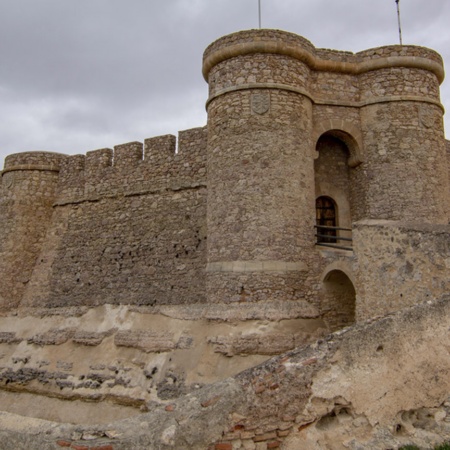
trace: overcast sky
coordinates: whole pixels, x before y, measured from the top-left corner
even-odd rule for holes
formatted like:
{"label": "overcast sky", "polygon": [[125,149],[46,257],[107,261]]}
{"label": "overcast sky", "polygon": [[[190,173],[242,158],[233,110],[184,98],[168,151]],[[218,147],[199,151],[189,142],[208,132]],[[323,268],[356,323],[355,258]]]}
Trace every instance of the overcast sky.
{"label": "overcast sky", "polygon": [[[258,27],[258,0],[0,0],[0,164],[5,155],[22,151],[43,150],[74,154],[168,133],[176,134],[180,130],[204,125],[206,121],[205,106],[207,86],[201,75],[202,54],[207,45],[219,37],[236,31]],[[318,47],[355,51],[399,42],[395,0],[262,0],[262,27],[282,29],[302,35]],[[430,47],[438,51],[450,65],[450,0],[400,0],[403,43]],[[446,80],[441,88],[442,103],[450,110],[450,80]],[[450,136],[450,112],[446,120],[447,136]]]}

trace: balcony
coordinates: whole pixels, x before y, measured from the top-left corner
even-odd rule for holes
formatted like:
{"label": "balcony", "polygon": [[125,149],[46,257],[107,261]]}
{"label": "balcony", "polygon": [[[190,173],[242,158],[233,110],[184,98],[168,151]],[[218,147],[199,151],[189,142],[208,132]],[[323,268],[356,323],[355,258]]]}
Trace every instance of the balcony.
{"label": "balcony", "polygon": [[353,251],[352,244],[352,236],[351,238],[352,228],[347,228],[331,226],[315,225],[316,232],[315,236],[317,240],[316,243],[317,246]]}

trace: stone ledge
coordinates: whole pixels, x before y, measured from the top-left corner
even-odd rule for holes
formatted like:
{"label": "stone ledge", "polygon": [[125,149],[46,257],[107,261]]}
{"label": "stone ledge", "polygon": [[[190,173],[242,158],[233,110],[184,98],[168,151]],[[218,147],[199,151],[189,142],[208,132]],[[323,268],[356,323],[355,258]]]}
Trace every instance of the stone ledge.
{"label": "stone ledge", "polygon": [[113,335],[117,331],[117,327],[112,329],[104,332],[101,332],[77,331],[72,338],[73,342],[78,344],[90,346],[96,346],[101,344],[104,338]]}
{"label": "stone ledge", "polygon": [[307,319],[315,319],[321,316],[316,306],[311,304],[306,301],[270,301],[266,302],[244,303],[215,304],[209,305],[202,304],[187,305],[163,305],[154,307],[142,306],[131,306],[129,311],[144,314],[160,314],[170,318],[184,320],[200,320],[204,319],[217,321],[254,320],[268,320]]}
{"label": "stone ledge", "polygon": [[34,344],[42,346],[45,345],[60,345],[66,342],[75,334],[76,330],[73,328],[67,328],[65,329],[52,329],[46,332],[39,334],[33,336],[26,341],[30,344]]}
{"label": "stone ledge", "polygon": [[242,90],[259,89],[274,89],[297,93],[310,99],[315,105],[330,106],[341,106],[356,107],[360,108],[365,106],[390,102],[419,102],[432,104],[438,107],[445,113],[445,109],[441,102],[435,99],[427,97],[408,95],[392,95],[376,97],[377,96],[364,100],[355,101],[343,100],[334,100],[330,98],[320,98],[315,96],[303,88],[277,83],[246,83],[221,89],[211,94],[207,100],[206,107],[215,99],[225,94]]}
{"label": "stone ledge", "polygon": [[15,344],[20,343],[23,339],[17,337],[15,332],[0,332],[0,344],[2,343],[11,344]]}
{"label": "stone ledge", "polygon": [[175,349],[176,345],[173,334],[168,332],[156,332],[140,330],[126,330],[122,331],[118,331],[114,337],[114,342],[116,346],[137,348],[146,352],[167,352]]}
{"label": "stone ledge", "polygon": [[208,263],[206,270],[208,272],[278,272],[305,271],[309,270],[307,266],[304,262],[289,262],[273,260],[268,260],[266,261],[226,261],[212,262]]}

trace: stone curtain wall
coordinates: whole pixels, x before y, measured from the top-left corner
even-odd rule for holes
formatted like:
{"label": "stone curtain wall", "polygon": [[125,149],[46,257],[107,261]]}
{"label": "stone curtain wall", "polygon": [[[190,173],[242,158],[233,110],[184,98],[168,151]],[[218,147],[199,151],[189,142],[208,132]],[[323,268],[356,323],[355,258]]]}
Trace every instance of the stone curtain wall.
{"label": "stone curtain wall", "polygon": [[450,225],[432,225],[384,221],[371,221],[367,220],[354,224],[354,249],[357,256],[356,273],[358,287],[357,304],[357,320],[364,320],[377,315],[384,315],[419,302],[438,298],[445,292],[450,292]]}
{"label": "stone curtain wall", "polygon": [[34,307],[93,306],[106,303],[146,305],[205,302],[204,273],[206,252],[206,132],[204,128],[180,132],[178,153],[175,153],[175,137],[165,136],[146,140],[143,160],[143,146],[139,142],[117,146],[114,151],[107,149],[90,152],[85,157],[80,155],[68,157],[62,168],[53,218],[41,256],[38,261],[22,306]]}

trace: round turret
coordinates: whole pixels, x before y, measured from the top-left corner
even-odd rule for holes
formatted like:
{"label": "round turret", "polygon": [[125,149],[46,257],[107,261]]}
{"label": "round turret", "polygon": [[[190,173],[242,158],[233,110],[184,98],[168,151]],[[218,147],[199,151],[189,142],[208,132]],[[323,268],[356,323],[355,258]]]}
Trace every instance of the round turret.
{"label": "round turret", "polygon": [[26,286],[30,278],[46,232],[50,223],[53,210],[52,206],[56,198],[59,170],[62,160],[67,157],[61,154],[46,152],[26,152],[9,155],[5,160],[5,165],[2,173],[2,181],[0,203],[2,223],[0,225],[0,247],[2,254],[2,258],[0,262],[0,270],[3,275],[3,280],[0,290],[0,310],[8,310],[18,306]]}
{"label": "round turret", "polygon": [[247,301],[295,298],[304,277],[306,253],[314,246],[314,193],[312,136],[312,102],[307,93],[310,71],[307,63],[284,51],[283,44],[290,44],[294,50],[309,50],[311,43],[292,34],[269,30],[253,30],[224,37],[207,48],[204,58],[204,75],[208,78],[210,93],[208,104],[208,258],[209,298],[213,301]]}

